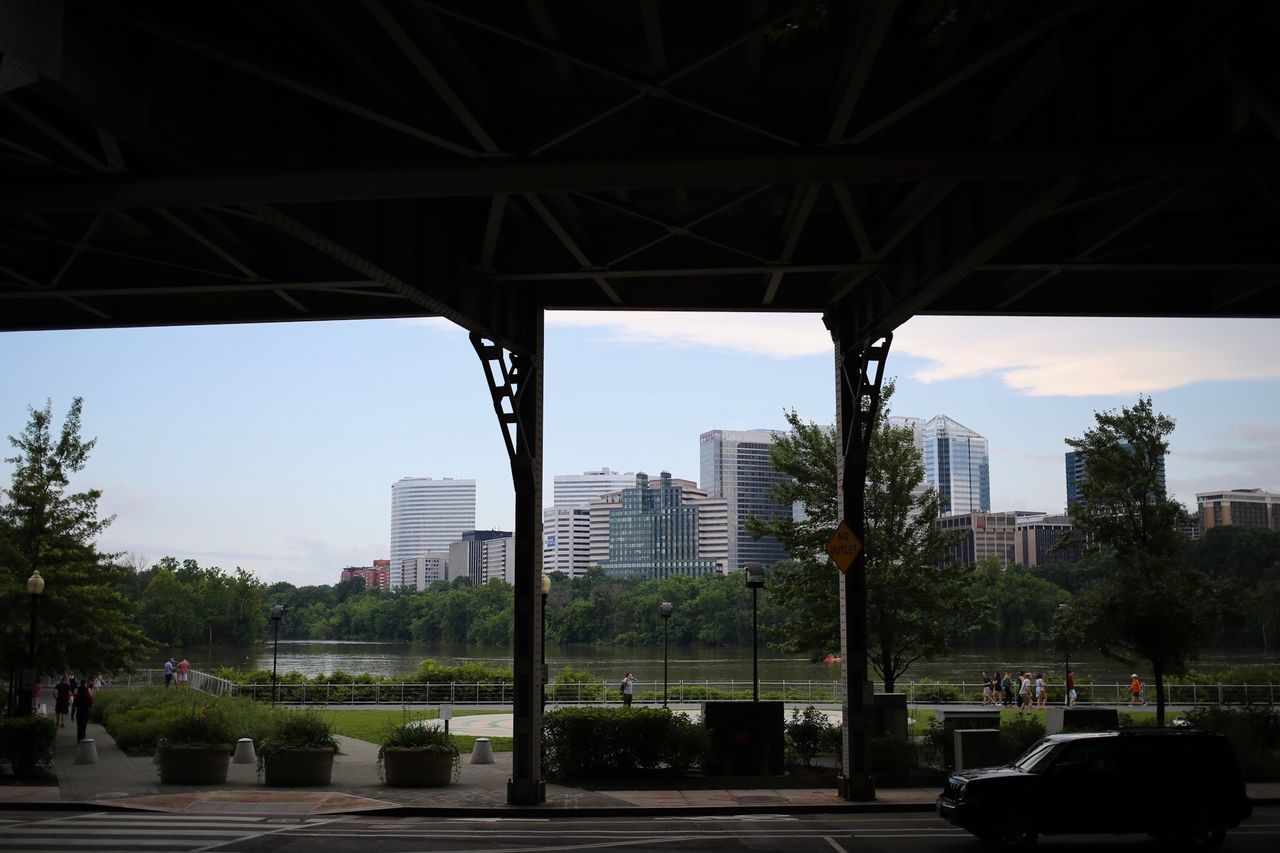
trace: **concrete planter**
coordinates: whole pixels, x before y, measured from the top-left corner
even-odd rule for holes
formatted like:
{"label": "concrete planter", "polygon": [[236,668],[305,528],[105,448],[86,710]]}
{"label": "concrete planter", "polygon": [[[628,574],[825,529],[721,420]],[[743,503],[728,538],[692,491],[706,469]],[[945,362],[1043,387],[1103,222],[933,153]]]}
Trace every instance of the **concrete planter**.
{"label": "concrete planter", "polygon": [[226,783],[230,756],[228,750],[214,747],[172,745],[165,748],[158,758],[160,780],[162,784],[196,785],[221,784]]}
{"label": "concrete planter", "polygon": [[388,748],[383,754],[383,764],[386,785],[400,787],[429,787],[449,785],[452,781],[455,758],[451,752],[437,749],[405,748]]}
{"label": "concrete planter", "polygon": [[275,750],[263,756],[263,762],[266,785],[296,787],[330,785],[334,753],[331,748],[321,748],[299,748]]}

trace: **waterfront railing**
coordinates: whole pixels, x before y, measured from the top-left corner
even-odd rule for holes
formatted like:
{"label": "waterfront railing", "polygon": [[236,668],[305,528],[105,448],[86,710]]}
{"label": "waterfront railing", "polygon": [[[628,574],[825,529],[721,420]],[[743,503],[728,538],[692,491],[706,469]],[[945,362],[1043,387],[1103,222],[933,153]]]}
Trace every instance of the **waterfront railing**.
{"label": "waterfront railing", "polygon": [[[440,704],[486,706],[511,704],[514,700],[514,685],[509,682],[431,682],[323,683],[278,681],[277,702],[291,704],[402,705]],[[672,680],[665,685],[661,680],[634,682],[633,702],[651,705],[667,703],[685,704],[724,699],[744,699],[753,696],[751,680]],[[1188,706],[1213,705],[1276,705],[1280,692],[1273,683],[1176,683],[1164,685],[1165,704]],[[760,680],[760,698],[798,703],[839,706],[845,699],[841,680]],[[982,686],[978,682],[899,681],[897,688],[911,705],[983,704]],[[619,681],[556,683],[546,685],[546,702],[557,705],[616,705],[622,701]],[[189,687],[215,695],[237,695],[260,701],[270,701],[274,690],[271,682],[242,684],[192,669]],[[1130,682],[1078,681],[1076,686],[1080,705],[1129,707],[1131,703]],[[164,684],[161,670],[145,670],[113,679],[112,685]],[[1050,705],[1062,703],[1062,686],[1050,686]],[[1149,706],[1155,706],[1154,685],[1149,685],[1143,697]]]}

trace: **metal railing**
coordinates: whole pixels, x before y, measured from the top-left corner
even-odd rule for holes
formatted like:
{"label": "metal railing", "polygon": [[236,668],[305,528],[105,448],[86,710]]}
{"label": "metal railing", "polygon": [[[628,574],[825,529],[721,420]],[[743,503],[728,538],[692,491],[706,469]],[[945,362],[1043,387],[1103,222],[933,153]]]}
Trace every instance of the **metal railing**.
{"label": "metal railing", "polygon": [[[278,683],[278,702],[293,704],[405,705],[416,704],[503,705],[513,702],[514,686],[509,682],[487,683],[438,682],[330,683]],[[1275,684],[1200,684],[1165,684],[1165,702],[1171,705],[1276,705],[1277,691]],[[841,704],[844,699],[842,681],[760,680],[760,696],[765,699],[818,704]],[[907,681],[897,684],[898,692],[905,693],[909,704],[982,704],[982,685],[972,682]],[[676,680],[666,683],[667,703],[684,704],[721,699],[743,699],[752,697],[752,681]],[[547,703],[570,705],[618,704],[623,700],[618,681],[550,683],[546,687]],[[1124,707],[1130,704],[1129,682],[1076,682],[1080,705]],[[636,681],[632,700],[638,704],[661,704],[665,693],[662,681]],[[271,683],[233,684],[231,692],[260,701],[271,701]],[[1062,704],[1062,687],[1050,688],[1050,704]],[[1154,686],[1144,696],[1150,706],[1155,704]]]}

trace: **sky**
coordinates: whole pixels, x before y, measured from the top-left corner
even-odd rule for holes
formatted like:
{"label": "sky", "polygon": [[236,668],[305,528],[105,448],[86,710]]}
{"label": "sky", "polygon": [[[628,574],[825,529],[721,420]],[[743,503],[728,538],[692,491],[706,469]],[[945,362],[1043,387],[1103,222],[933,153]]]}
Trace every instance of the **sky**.
{"label": "sky", "polygon": [[[52,401],[57,426],[75,396],[84,398],[82,435],[98,442],[74,487],[102,489],[101,514],[116,516],[98,545],[149,565],[165,555],[298,584],[333,584],[342,568],[388,557],[391,483],[404,476],[474,478],[477,482],[477,527],[511,529],[514,513],[508,460],[480,366],[463,330],[439,319],[81,331],[0,333],[0,434],[17,436],[28,421],[28,409]],[[1196,492],[1236,488],[1280,489],[1280,322],[1267,320],[915,317],[896,330],[885,370],[897,385],[890,414],[926,418],[943,413],[990,440],[992,510],[1061,511],[1065,505],[1064,441],[1094,426],[1094,412],[1119,409],[1150,395],[1156,410],[1176,420],[1166,474],[1173,497],[1194,509]],[[835,378],[830,338],[817,315],[558,313],[547,314],[544,443],[545,505],[549,505],[552,477],[605,467],[698,480],[698,435],[712,429],[785,428],[784,411],[795,408],[804,420],[833,424]],[[5,464],[0,483],[7,485],[13,465]]]}

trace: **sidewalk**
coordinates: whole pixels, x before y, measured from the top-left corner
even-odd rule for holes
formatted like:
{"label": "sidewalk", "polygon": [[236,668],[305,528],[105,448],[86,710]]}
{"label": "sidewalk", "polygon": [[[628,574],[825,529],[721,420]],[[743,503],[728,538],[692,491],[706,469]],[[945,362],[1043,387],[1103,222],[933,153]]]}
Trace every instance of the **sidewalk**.
{"label": "sidewalk", "polygon": [[[566,815],[715,814],[825,812],[933,811],[937,788],[883,788],[873,802],[853,803],[840,800],[834,788],[774,788],[766,777],[759,780],[760,787],[721,789],[594,790],[547,783],[544,805],[527,807],[507,805],[506,786],[511,774],[512,753],[495,753],[493,764],[471,764],[469,755],[463,755],[460,780],[444,788],[391,788],[380,783],[376,768],[377,746],[357,739],[339,738],[343,754],[336,757],[330,786],[304,789],[269,788],[259,783],[255,765],[231,764],[227,784],[208,788],[159,784],[157,771],[150,757],[127,757],[101,726],[91,724],[86,735],[96,741],[98,763],[75,765],[75,728],[70,724],[58,732],[55,755],[58,786],[0,786],[0,808],[122,808],[195,814],[260,814],[287,815],[376,813],[386,815],[428,814],[456,816],[562,816]],[[503,714],[455,718],[454,732],[501,734]],[[1280,784],[1250,785],[1250,797],[1272,804],[1280,803]]]}

